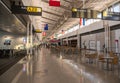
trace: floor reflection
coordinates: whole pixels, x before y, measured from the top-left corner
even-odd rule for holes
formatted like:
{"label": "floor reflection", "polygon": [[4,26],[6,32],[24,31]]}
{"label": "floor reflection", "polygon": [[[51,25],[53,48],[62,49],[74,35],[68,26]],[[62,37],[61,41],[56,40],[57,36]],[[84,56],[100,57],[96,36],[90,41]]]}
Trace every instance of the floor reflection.
{"label": "floor reflection", "polygon": [[71,55],[73,54],[66,55],[61,52],[62,53],[54,52],[53,52],[48,49],[42,48],[41,50],[37,50],[34,56],[29,55],[18,62],[19,66],[20,64],[22,68],[18,73],[12,82],[13,83],[119,83],[120,81],[120,79],[117,74],[113,74],[115,73],[119,74],[115,71],[106,71],[100,68],[99,67],[97,64],[90,64],[86,63],[86,62],[83,56],[82,60],[81,57],[77,55]]}

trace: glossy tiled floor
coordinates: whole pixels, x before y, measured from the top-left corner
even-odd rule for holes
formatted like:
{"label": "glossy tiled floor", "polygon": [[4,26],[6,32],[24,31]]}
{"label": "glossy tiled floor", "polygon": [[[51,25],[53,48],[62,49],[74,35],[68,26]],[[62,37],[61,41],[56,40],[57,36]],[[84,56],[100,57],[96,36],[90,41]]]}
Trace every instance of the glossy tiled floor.
{"label": "glossy tiled floor", "polygon": [[29,59],[28,60],[24,60],[24,59],[20,61],[15,65],[8,71],[1,76],[0,77],[0,83],[120,83],[120,79],[118,75],[114,74],[114,72],[112,71],[106,71],[102,70],[99,68],[93,65],[88,65],[84,63],[79,62],[79,58],[76,63],[74,60],[64,59],[62,59],[61,55],[60,57],[56,57],[56,54],[52,54],[48,49],[42,48],[42,50],[35,53],[37,54],[33,57],[33,59],[29,57]]}

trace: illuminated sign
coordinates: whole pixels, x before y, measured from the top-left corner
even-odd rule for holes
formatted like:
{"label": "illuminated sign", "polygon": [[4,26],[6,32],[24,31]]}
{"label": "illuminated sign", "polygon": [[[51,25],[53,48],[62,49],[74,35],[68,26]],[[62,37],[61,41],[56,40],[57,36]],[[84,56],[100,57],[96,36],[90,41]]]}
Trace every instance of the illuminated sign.
{"label": "illuminated sign", "polygon": [[42,9],[41,8],[31,7],[27,7],[27,11],[30,12],[42,12]]}
{"label": "illuminated sign", "polygon": [[101,13],[95,10],[84,9],[72,8],[72,17],[75,18],[91,18],[96,19],[98,14]]}
{"label": "illuminated sign", "polygon": [[37,33],[41,33],[43,32],[39,29],[35,29],[35,31],[33,32]]}
{"label": "illuminated sign", "polygon": [[120,21],[120,12],[112,12],[108,10],[104,10],[102,13],[102,19],[105,20],[109,20]]}
{"label": "illuminated sign", "polygon": [[11,8],[12,13],[17,14],[22,14],[33,15],[37,15],[41,16],[42,14],[42,8],[40,7],[26,6],[12,5]]}

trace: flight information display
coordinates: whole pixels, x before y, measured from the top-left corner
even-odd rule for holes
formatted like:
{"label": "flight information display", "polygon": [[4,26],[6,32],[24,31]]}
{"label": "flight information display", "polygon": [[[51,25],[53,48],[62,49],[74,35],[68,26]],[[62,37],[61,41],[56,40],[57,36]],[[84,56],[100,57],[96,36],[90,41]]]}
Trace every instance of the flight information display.
{"label": "flight information display", "polygon": [[95,10],[86,9],[72,8],[72,17],[75,18],[85,18],[96,19],[98,14],[101,13]]}
{"label": "flight information display", "polygon": [[17,14],[22,14],[33,15],[37,15],[41,16],[42,14],[42,8],[41,7],[27,6],[22,6],[16,5],[12,5],[11,8],[12,13]]}

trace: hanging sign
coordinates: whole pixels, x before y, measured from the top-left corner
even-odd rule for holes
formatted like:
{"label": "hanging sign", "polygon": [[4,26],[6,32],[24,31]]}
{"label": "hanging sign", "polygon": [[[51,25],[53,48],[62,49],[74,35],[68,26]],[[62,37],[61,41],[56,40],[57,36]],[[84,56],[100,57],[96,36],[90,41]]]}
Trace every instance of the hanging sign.
{"label": "hanging sign", "polygon": [[42,8],[41,7],[27,6],[22,6],[16,5],[12,5],[11,8],[12,13],[15,14],[22,14],[33,15],[37,15],[41,16],[42,14]]}
{"label": "hanging sign", "polygon": [[44,30],[48,30],[48,24],[46,24],[44,28]]}
{"label": "hanging sign", "polygon": [[42,33],[42,30],[38,29],[35,29],[34,32],[37,33]]}
{"label": "hanging sign", "polygon": [[102,14],[102,19],[105,20],[109,20],[120,21],[120,12],[113,12],[109,10],[107,10],[107,9],[103,11]]}
{"label": "hanging sign", "polygon": [[89,19],[93,18],[91,19],[96,19],[98,14],[101,13],[95,10],[83,9],[76,8],[72,8],[72,17],[75,18],[91,18]]}
{"label": "hanging sign", "polygon": [[46,36],[46,32],[42,32],[42,36]]}
{"label": "hanging sign", "polygon": [[60,0],[49,0],[49,4],[50,6],[54,6],[59,7],[60,5]]}
{"label": "hanging sign", "polygon": [[85,25],[85,18],[80,18],[80,26],[83,25]]}

